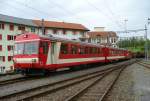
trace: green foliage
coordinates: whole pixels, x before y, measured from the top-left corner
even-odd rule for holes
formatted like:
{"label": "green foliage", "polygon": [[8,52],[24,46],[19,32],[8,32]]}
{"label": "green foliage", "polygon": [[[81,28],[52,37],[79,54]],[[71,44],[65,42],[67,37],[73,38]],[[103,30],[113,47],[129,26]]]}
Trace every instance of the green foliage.
{"label": "green foliage", "polygon": [[[146,41],[142,38],[138,39],[133,37],[134,38],[126,39],[122,40],[118,42],[118,45],[119,47],[128,49],[134,52],[144,52],[144,51],[145,46],[144,48],[145,44]],[[150,40],[148,40],[148,46],[150,52]]]}

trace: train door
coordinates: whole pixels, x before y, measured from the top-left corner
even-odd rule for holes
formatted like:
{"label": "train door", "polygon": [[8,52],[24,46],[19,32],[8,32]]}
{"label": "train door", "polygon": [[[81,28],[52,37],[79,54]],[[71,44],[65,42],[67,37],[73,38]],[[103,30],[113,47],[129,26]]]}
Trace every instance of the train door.
{"label": "train door", "polygon": [[50,42],[49,44],[49,48],[47,61],[46,64],[48,65],[52,64],[56,64],[57,62],[56,57],[57,53],[56,55],[57,51],[57,45],[56,47],[57,43],[58,42]]}
{"label": "train door", "polygon": [[55,48],[56,42],[51,42],[51,57],[50,55],[51,59],[51,64],[54,64],[55,62]]}
{"label": "train door", "polygon": [[103,54],[103,55],[105,58],[105,62],[108,62],[109,50],[109,48],[106,47],[102,48]]}
{"label": "train door", "polygon": [[48,51],[48,42],[46,41],[41,41],[40,43],[40,47],[39,50],[40,48],[39,53],[40,53],[39,57],[40,63],[44,65],[46,62]]}

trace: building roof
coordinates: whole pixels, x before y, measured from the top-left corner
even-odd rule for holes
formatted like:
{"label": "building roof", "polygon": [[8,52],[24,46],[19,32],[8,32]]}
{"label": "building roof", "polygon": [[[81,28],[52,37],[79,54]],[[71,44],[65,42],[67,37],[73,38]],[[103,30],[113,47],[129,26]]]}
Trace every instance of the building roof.
{"label": "building roof", "polygon": [[99,36],[102,37],[118,37],[116,33],[117,32],[109,31],[93,31],[86,33],[88,34],[90,38]]}
{"label": "building roof", "polygon": [[[41,21],[39,20],[26,19],[22,18],[15,17],[6,15],[0,14],[0,22],[4,22],[18,24],[22,25],[33,26],[40,27],[41,25]],[[50,21],[44,21],[44,27],[55,28],[61,28],[70,29],[81,30],[88,31],[90,30],[81,24],[73,23],[62,22]]]}
{"label": "building roof", "polygon": [[[44,27],[55,28],[61,28],[70,29],[81,30],[88,31],[90,30],[81,24],[73,23],[62,22],[50,21],[44,21]],[[33,20],[33,21],[36,25],[41,26],[41,22],[42,24],[41,20]]]}
{"label": "building roof", "polygon": [[0,22],[4,22],[11,23],[24,25],[31,26],[37,26],[37,25],[33,23],[31,19],[25,19],[11,16],[0,14]]}

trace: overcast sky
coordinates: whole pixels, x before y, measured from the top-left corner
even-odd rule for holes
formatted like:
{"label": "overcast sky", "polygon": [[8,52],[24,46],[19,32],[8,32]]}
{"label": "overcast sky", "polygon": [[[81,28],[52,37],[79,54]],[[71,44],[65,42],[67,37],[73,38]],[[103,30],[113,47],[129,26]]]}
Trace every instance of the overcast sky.
{"label": "overcast sky", "polygon": [[[148,0],[0,0],[0,14],[4,14],[8,15],[13,16],[30,19],[40,19],[44,18],[46,20],[62,21],[67,22],[81,23],[87,27],[92,30],[96,26],[106,27],[106,30],[110,30],[115,31],[125,30],[125,21],[123,20],[127,19],[127,29],[143,29],[145,24],[147,23],[147,18],[150,17],[150,1]],[[144,32],[140,32],[142,33],[137,35],[141,35],[145,33]],[[150,27],[149,25],[149,29],[150,31]],[[131,33],[134,34],[136,33]]]}

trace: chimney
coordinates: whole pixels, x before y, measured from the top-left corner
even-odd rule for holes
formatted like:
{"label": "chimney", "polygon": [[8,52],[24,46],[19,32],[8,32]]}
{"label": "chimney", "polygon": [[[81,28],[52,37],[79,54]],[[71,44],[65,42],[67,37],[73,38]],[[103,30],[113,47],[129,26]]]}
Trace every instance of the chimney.
{"label": "chimney", "polygon": [[94,27],[94,31],[104,31],[105,27]]}

